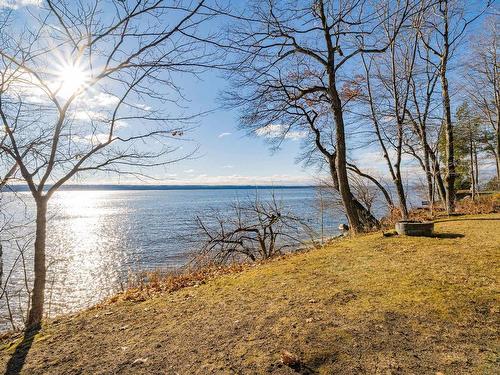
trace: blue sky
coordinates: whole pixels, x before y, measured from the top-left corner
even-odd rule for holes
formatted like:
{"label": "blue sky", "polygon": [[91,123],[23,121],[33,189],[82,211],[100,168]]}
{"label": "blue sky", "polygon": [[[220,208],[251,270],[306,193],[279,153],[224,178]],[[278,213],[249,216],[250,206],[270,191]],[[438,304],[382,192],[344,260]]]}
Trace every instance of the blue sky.
{"label": "blue sky", "polygon": [[[289,139],[284,141],[280,150],[272,152],[268,143],[261,137],[248,137],[238,127],[238,111],[216,110],[213,113],[200,119],[198,128],[191,134],[200,147],[199,158],[192,160],[187,160],[167,168],[166,174],[172,174],[171,179],[182,183],[253,184],[314,184],[317,180],[317,171],[312,168],[305,169],[294,162],[300,151],[300,139]],[[183,87],[191,101],[193,111],[202,111],[217,108],[217,93],[226,87],[226,82],[218,73],[211,72],[204,75],[200,81],[191,77]],[[350,152],[350,157],[359,163],[361,168],[378,176],[387,176],[387,166],[378,147],[372,146],[363,149]],[[419,167],[413,159],[405,156],[403,162],[403,174],[405,178],[414,179],[424,178]],[[460,85],[460,79],[456,79],[457,66],[460,67],[461,53],[468,53],[459,49],[456,57],[451,61],[449,69],[450,83],[452,90]],[[485,0],[472,0],[468,5],[468,12],[482,9],[486,2]],[[468,32],[469,36],[482,27],[482,17],[469,26]],[[488,174],[493,170],[490,162],[482,170]],[[456,97],[452,104],[455,108],[463,99]],[[453,90],[452,95],[456,95],[458,90]],[[468,17],[473,15],[468,13]]]}
{"label": "blue sky", "polygon": [[[180,77],[178,84],[182,82],[183,94],[189,99],[189,103],[182,103],[189,108],[189,113],[212,112],[197,119],[195,128],[186,135],[193,141],[183,143],[183,150],[187,153],[198,147],[197,153],[190,159],[156,169],[151,173],[156,179],[148,182],[152,183],[179,184],[269,184],[279,185],[286,184],[314,184],[317,172],[313,169],[304,169],[294,162],[300,150],[300,139],[289,139],[284,141],[280,150],[272,152],[264,137],[250,137],[238,129],[238,114],[237,110],[217,109],[220,104],[217,100],[219,93],[226,88],[226,81],[219,72],[210,71],[202,74],[197,78],[187,74]],[[366,170],[374,170],[380,173],[385,173],[387,167],[378,150],[368,148],[350,155]],[[23,9],[36,7],[42,0],[0,0],[0,8]],[[138,181],[128,178],[105,175],[98,175],[77,182],[98,183],[116,182],[131,183]],[[404,173],[411,174],[415,172],[415,166],[408,164]],[[217,23],[212,23],[210,27],[220,27]]]}
{"label": "blue sky", "polygon": [[286,140],[280,150],[273,152],[264,138],[247,136],[243,131],[238,129],[238,114],[236,110],[230,111],[218,108],[220,104],[217,99],[220,91],[225,89],[226,83],[219,73],[211,72],[203,75],[200,80],[190,77],[182,87],[190,101],[189,107],[193,113],[213,110],[213,112],[199,118],[196,127],[188,136],[194,139],[192,143],[185,143],[184,147],[188,150],[198,144],[199,148],[196,156],[192,159],[168,166],[164,168],[165,177],[163,182],[172,183],[247,184],[301,184],[314,182],[312,176],[313,171],[304,169],[294,162],[300,148],[300,140]]}
{"label": "blue sky", "polygon": [[[300,147],[300,140],[288,140],[283,143],[281,150],[272,152],[269,145],[263,137],[247,137],[242,131],[238,130],[238,112],[219,109],[217,100],[219,93],[225,89],[226,83],[219,72],[209,71],[202,74],[198,78],[187,74],[180,76],[177,83],[181,82],[183,93],[190,102],[181,104],[189,108],[187,113],[196,113],[210,111],[210,113],[198,118],[194,128],[185,136],[193,141],[183,143],[183,151],[187,153],[198,147],[197,153],[191,159],[152,170],[148,175],[155,176],[155,180],[144,182],[172,184],[309,184],[314,181],[311,175],[314,171],[304,169],[294,162]],[[42,0],[0,0],[0,8],[12,9],[21,15],[29,17],[25,11],[36,12]],[[126,183],[137,182],[131,177],[104,175],[76,179],[75,182],[102,183],[119,182]],[[222,26],[216,22],[211,24],[211,28]]]}

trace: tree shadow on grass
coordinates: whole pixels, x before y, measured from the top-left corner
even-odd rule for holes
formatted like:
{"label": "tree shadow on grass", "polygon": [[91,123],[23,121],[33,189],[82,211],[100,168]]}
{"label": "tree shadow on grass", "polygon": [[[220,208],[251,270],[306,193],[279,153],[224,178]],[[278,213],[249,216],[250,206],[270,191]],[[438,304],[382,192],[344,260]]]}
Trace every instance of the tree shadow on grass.
{"label": "tree shadow on grass", "polygon": [[7,364],[5,375],[15,375],[20,374],[32,345],[33,341],[40,330],[42,326],[38,325],[25,331],[22,341],[17,345],[15,351],[10,358]]}
{"label": "tree shadow on grass", "polygon": [[435,233],[429,237],[438,238],[447,239],[462,238],[466,236],[464,234],[454,233]]}
{"label": "tree shadow on grass", "polygon": [[445,218],[443,219],[435,220],[434,223],[438,223],[455,222],[474,221],[500,221],[500,218],[473,218],[453,219],[449,219]]}

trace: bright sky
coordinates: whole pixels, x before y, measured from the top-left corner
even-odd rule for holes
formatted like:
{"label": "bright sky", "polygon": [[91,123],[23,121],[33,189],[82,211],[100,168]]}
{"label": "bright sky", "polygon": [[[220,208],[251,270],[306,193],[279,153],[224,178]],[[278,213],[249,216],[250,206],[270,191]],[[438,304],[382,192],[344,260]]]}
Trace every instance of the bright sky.
{"label": "bright sky", "polygon": [[[187,75],[181,78],[183,93],[190,101],[187,105],[191,113],[209,111],[213,112],[198,119],[196,128],[186,135],[194,141],[184,143],[184,149],[188,152],[196,147],[200,147],[194,158],[164,167],[156,169],[153,174],[158,180],[153,183],[180,184],[313,184],[317,173],[314,169],[305,169],[295,163],[300,147],[300,138],[285,140],[280,150],[272,152],[264,137],[249,137],[238,129],[238,112],[219,109],[217,99],[219,92],[226,88],[226,83],[219,73],[212,71],[201,75],[200,79]],[[386,171],[385,162],[378,151],[366,149],[354,156],[366,170]],[[40,4],[41,0],[0,0],[0,8],[8,8],[17,10],[35,7]],[[117,177],[103,176],[86,179],[80,182],[95,183],[109,183],[118,182]],[[120,182],[138,182],[121,178]],[[409,165],[405,173],[411,173],[412,169]]]}
{"label": "bright sky", "polygon": [[[191,101],[187,105],[190,113],[212,111],[197,120],[196,128],[185,136],[193,141],[184,143],[183,148],[187,153],[198,146],[198,151],[192,159],[155,169],[153,173],[148,173],[158,179],[155,183],[180,184],[309,184],[314,181],[311,170],[306,171],[294,162],[300,148],[300,140],[292,139],[285,141],[279,151],[273,153],[263,137],[249,137],[237,128],[237,112],[218,109],[217,96],[224,89],[226,84],[220,73],[212,71],[202,74],[199,79],[188,75],[182,77],[182,89],[185,96]],[[41,0],[0,0],[0,9],[12,9],[19,12],[28,10],[36,13],[36,7],[41,4]],[[108,176],[86,178],[79,182],[96,183],[125,182],[137,182],[123,177]]]}

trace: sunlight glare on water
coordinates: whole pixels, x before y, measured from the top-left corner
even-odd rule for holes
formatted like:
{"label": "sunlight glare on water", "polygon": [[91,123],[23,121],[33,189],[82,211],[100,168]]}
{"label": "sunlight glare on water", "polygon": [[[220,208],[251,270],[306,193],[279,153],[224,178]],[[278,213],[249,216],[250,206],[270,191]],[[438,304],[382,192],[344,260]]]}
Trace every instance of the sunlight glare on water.
{"label": "sunlight glare on water", "polygon": [[49,221],[49,236],[48,240],[50,248],[49,282],[53,288],[50,293],[65,296],[64,300],[56,299],[61,302],[55,304],[52,309],[55,313],[59,310],[69,305],[77,309],[97,302],[114,290],[119,282],[120,272],[127,259],[127,255],[120,243],[120,234],[115,231],[117,217],[110,212],[110,207],[106,205],[107,197],[111,192],[97,191],[66,191],[58,194],[53,204],[52,217]]}
{"label": "sunlight glare on water", "polygon": [[[227,210],[236,199],[242,201],[255,197],[256,191],[252,189],[199,189],[195,190],[110,190],[58,191],[49,202],[47,253],[48,271],[47,275],[46,310],[51,316],[76,310],[95,304],[121,289],[130,274],[144,270],[176,268],[186,263],[199,242],[194,225],[195,216],[204,217],[213,209]],[[305,219],[313,227],[319,228],[319,218],[317,210],[314,189],[308,188],[276,189],[277,197],[296,214]],[[22,203],[12,195],[12,211],[18,220],[24,220],[23,228],[27,239],[33,237],[34,229],[33,215],[35,207],[30,193],[21,193]],[[8,270],[18,253],[12,241],[8,242],[4,235],[4,270]],[[345,220],[342,216],[330,215],[334,212],[325,212],[325,235],[337,233],[338,220]],[[23,272],[18,266],[10,281],[14,288],[25,285]],[[260,189],[258,193],[263,200],[271,197],[272,189]],[[27,248],[26,256],[28,263],[32,257],[32,241]],[[32,264],[27,264],[27,278],[32,282]],[[6,307],[1,304],[0,313],[5,315]]]}

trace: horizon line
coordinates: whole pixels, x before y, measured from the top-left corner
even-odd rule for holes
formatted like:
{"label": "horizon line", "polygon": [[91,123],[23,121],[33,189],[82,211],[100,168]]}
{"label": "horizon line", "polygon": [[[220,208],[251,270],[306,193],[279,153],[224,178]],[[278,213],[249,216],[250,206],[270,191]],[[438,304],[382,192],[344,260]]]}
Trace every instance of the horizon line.
{"label": "horizon line", "polygon": [[[306,188],[312,188],[316,185],[306,184],[222,184],[114,184],[107,183],[103,184],[74,184],[62,185],[57,191],[72,190],[181,190],[210,189],[271,189],[276,188],[283,189]],[[29,187],[24,184],[10,184],[12,185],[7,185],[5,191],[29,191]],[[53,185],[45,185],[48,189]]]}

